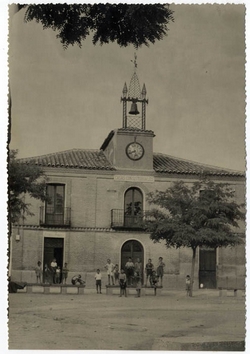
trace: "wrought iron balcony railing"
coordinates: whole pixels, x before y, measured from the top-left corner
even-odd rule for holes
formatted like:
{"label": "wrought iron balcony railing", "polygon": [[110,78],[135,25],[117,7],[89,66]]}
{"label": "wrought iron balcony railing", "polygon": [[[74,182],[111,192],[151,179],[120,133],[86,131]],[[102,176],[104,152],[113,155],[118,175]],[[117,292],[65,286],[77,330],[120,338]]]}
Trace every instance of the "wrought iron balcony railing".
{"label": "wrought iron balcony railing", "polygon": [[71,208],[63,208],[59,211],[54,212],[54,208],[46,207],[40,207],[40,225],[43,226],[67,227],[69,227],[71,223]]}
{"label": "wrought iron balcony railing", "polygon": [[138,229],[142,230],[144,228],[144,224],[145,216],[146,212],[140,212],[135,215],[130,215],[126,213],[123,209],[112,209],[111,212],[111,227],[115,229]]}

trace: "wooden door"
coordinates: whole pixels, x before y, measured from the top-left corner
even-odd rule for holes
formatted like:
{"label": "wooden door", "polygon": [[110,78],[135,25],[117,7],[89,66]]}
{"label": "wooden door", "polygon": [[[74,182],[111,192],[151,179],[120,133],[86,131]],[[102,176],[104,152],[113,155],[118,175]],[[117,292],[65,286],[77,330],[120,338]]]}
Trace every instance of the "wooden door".
{"label": "wooden door", "polygon": [[143,264],[144,258],[144,252],[142,244],[138,241],[134,240],[130,240],[130,241],[125,242],[123,246],[122,245],[121,256],[121,269],[124,269],[125,271],[125,265],[130,257],[131,257],[133,262],[135,263],[139,257],[142,264],[142,269],[144,269],[144,262]]}
{"label": "wooden door", "polygon": [[199,255],[199,285],[203,284],[203,288],[208,288],[212,289],[217,287],[216,276],[216,249],[204,248],[200,248]]}
{"label": "wooden door", "polygon": [[51,261],[55,258],[58,266],[62,269],[63,265],[63,255],[64,239],[62,238],[56,238],[46,237],[44,240],[44,256],[43,269],[46,263],[50,268]]}

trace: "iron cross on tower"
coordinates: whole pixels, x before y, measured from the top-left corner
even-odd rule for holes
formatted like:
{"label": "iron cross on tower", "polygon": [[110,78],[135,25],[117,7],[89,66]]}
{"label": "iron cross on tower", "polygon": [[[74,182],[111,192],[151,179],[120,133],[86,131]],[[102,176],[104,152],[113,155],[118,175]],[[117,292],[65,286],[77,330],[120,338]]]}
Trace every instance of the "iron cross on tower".
{"label": "iron cross on tower", "polygon": [[[134,128],[144,130],[146,129],[146,104],[148,104],[148,100],[146,98],[146,88],[144,83],[141,91],[138,77],[136,72],[137,68],[137,56],[135,52],[134,56],[134,60],[130,60],[134,65],[134,71],[129,85],[129,89],[127,89],[126,81],[123,88],[121,100],[123,103],[123,128]],[[131,102],[131,107],[129,112],[127,114],[127,102]],[[137,103],[141,103],[141,116],[138,110]]]}

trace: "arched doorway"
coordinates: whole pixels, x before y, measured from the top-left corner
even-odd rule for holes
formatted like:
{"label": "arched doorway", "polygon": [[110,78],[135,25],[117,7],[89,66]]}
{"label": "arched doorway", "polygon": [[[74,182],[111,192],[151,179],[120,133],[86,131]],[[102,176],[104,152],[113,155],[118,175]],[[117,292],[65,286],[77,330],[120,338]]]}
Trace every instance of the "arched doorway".
{"label": "arched doorway", "polygon": [[124,225],[127,227],[133,227],[133,228],[137,226],[140,227],[142,221],[143,213],[143,197],[142,193],[139,188],[133,187],[128,189],[125,193],[124,200]]}
{"label": "arched doorway", "polygon": [[140,258],[140,260],[142,264],[142,278],[144,274],[144,250],[142,245],[139,241],[135,240],[129,240],[123,244],[121,251],[121,269],[124,269],[125,271],[125,266],[130,256],[135,264],[136,260],[137,262],[137,258]]}

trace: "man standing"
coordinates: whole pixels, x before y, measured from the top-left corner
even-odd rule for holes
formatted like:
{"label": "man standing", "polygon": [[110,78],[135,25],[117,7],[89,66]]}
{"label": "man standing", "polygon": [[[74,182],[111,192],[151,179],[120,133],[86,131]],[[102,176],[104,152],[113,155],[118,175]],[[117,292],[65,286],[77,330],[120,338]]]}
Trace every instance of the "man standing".
{"label": "man standing", "polygon": [[129,257],[129,258],[125,265],[127,276],[128,282],[129,284],[127,285],[132,285],[133,280],[134,276],[134,269],[135,267],[131,257]]}
{"label": "man standing", "polygon": [[154,270],[154,265],[152,264],[152,260],[150,259],[148,259],[148,263],[147,263],[145,268],[146,274],[146,287],[147,285],[148,278],[150,280],[151,275],[152,277],[153,268]]}
{"label": "man standing", "polygon": [[56,259],[54,258],[51,263],[50,266],[52,271],[53,277],[53,282],[55,285],[56,281],[55,278],[56,274],[57,264]]}

